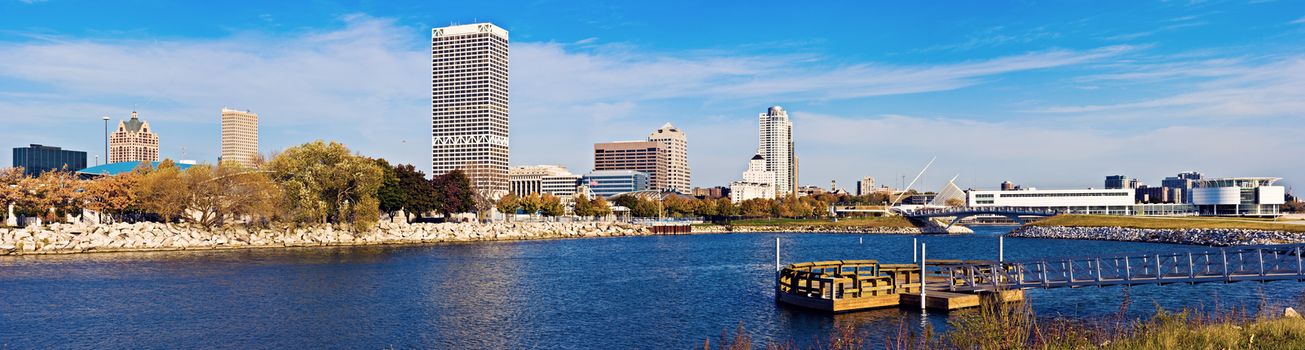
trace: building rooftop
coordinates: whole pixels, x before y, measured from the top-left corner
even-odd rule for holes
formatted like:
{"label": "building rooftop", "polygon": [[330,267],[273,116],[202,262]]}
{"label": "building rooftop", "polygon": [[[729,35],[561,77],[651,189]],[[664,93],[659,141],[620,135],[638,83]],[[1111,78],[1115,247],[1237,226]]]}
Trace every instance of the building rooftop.
{"label": "building rooftop", "polygon": [[[91,167],[77,171],[78,175],[97,176],[115,176],[124,173],[130,172],[140,166],[142,162],[138,161],[130,161],[128,162],[123,162],[107,164]],[[193,164],[176,163],[177,167],[182,170],[190,168]],[[161,162],[150,162],[151,169],[157,169]]]}

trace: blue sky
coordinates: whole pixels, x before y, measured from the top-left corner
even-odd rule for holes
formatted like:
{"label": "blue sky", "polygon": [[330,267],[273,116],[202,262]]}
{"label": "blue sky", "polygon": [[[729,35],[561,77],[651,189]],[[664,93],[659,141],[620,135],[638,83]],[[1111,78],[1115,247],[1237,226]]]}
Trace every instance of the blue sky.
{"label": "blue sky", "polygon": [[[688,132],[694,186],[723,185],[737,178],[756,148],[756,114],[777,103],[791,112],[802,184],[849,186],[864,175],[890,185],[912,175],[932,157],[939,157],[923,182],[931,190],[957,174],[961,187],[993,188],[1002,180],[1043,188],[1100,186],[1105,175],[1121,173],[1152,183],[1180,171],[1197,170],[1215,176],[1278,176],[1297,183],[1305,174],[1299,155],[1305,144],[1305,1],[1204,1],[912,2],[900,4],[833,2],[802,6],[791,2],[579,2],[573,1],[487,2],[168,2],[0,1],[0,148],[37,143],[102,153],[100,115],[122,119],[135,109],[160,132],[163,157],[215,161],[219,140],[219,109],[225,106],[256,111],[262,118],[262,149],[266,152],[317,139],[337,140],[364,154],[429,168],[428,45],[430,27],[489,20],[511,31],[512,164],[562,164],[577,172],[589,171],[592,142],[641,138],[667,121]],[[0,162],[10,164],[10,152],[0,152]]]}

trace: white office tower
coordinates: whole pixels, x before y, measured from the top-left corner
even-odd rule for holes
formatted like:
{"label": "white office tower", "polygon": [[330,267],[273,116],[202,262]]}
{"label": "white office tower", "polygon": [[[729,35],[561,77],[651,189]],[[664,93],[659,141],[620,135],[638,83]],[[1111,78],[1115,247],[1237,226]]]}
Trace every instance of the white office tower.
{"label": "white office tower", "polygon": [[666,165],[665,183],[668,188],[680,193],[690,193],[691,173],[687,159],[687,138],[685,134],[670,123],[666,123],[648,136],[648,140],[659,142],[667,149],[664,157],[668,157]]}
{"label": "white office tower", "polygon": [[797,185],[797,168],[792,139],[792,124],[783,108],[779,106],[774,106],[769,108],[767,112],[759,115],[759,125],[760,125],[758,154],[766,160],[766,170],[774,172],[777,178],[775,183],[777,194],[784,195],[795,193]]}
{"label": "white office tower", "polygon": [[437,176],[459,169],[466,173],[473,187],[481,194],[495,198],[508,192],[509,136],[509,64],[508,31],[489,23],[479,23],[432,29],[432,175]]}
{"label": "white office tower", "polygon": [[730,186],[730,195],[731,201],[736,203],[756,198],[767,199],[772,199],[776,197],[776,188],[775,184],[777,179],[775,172],[766,169],[767,160],[760,155],[755,155],[750,160],[748,164],[748,169],[742,174],[742,181],[732,182]]}

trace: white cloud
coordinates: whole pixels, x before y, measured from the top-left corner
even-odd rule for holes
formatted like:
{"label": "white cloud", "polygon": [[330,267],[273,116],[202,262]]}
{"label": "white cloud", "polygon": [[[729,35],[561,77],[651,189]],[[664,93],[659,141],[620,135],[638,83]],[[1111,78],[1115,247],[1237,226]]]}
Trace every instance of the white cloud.
{"label": "white cloud", "polygon": [[1292,24],[1305,24],[1305,17],[1301,17],[1301,18],[1295,20],[1289,23]]}

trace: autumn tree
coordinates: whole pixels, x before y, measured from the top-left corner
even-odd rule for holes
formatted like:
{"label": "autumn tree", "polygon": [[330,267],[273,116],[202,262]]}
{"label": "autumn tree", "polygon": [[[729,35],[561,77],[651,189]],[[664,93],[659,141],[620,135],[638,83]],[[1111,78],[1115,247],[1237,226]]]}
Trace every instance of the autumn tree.
{"label": "autumn tree", "polygon": [[594,216],[594,206],[586,194],[580,193],[575,198],[575,202],[573,210],[574,215],[587,218]]}
{"label": "autumn tree", "polygon": [[171,222],[182,215],[184,210],[187,206],[189,196],[181,175],[181,170],[173,161],[166,159],[153,170],[146,173],[140,181],[139,198],[141,209],[159,216],[164,222]]}
{"label": "autumn tree", "polygon": [[495,206],[500,213],[506,214],[509,219],[511,215],[515,214],[520,205],[518,198],[515,194],[509,193],[499,198]]}
{"label": "autumn tree", "polygon": [[689,199],[676,195],[669,195],[662,202],[663,210],[666,215],[673,217],[683,217],[693,214],[693,204]]}
{"label": "autumn tree", "polygon": [[732,217],[740,215],[740,209],[731,199],[727,198],[720,198],[716,200],[716,210],[719,215],[725,217]]}
{"label": "autumn tree", "polygon": [[20,198],[20,193],[18,186],[24,177],[22,167],[14,167],[12,168],[0,168],[0,218],[8,219],[8,205],[13,204]]}
{"label": "autumn tree", "polygon": [[605,217],[612,214],[612,210],[611,206],[604,198],[600,197],[596,197],[590,200],[591,206],[591,214],[596,217]]}
{"label": "autumn tree", "polygon": [[635,196],[636,200],[634,207],[630,207],[631,215],[637,217],[658,217],[661,212],[660,203],[655,200]]}
{"label": "autumn tree", "polygon": [[771,204],[769,200],[758,198],[753,198],[741,202],[739,206],[740,215],[753,218],[766,217],[771,214]]}
{"label": "autumn tree", "polygon": [[266,166],[274,181],[280,185],[284,194],[284,206],[289,212],[290,218],[297,222],[314,223],[349,223],[359,230],[369,227],[379,219],[379,202],[376,197],[382,181],[382,171],[376,163],[366,158],[352,154],[344,145],[333,142],[317,141],[286,149],[270,161]]}
{"label": "autumn tree", "polygon": [[560,198],[551,194],[545,194],[541,196],[540,203],[540,209],[543,216],[553,217],[565,215],[565,206],[561,203]]}
{"label": "autumn tree", "polygon": [[519,204],[523,211],[524,212],[532,217],[541,210],[543,204],[541,196],[537,192],[521,197],[519,200]]}
{"label": "autumn tree", "polygon": [[224,162],[217,166],[205,165],[195,165],[183,172],[182,177],[190,196],[187,208],[189,212],[200,214],[195,219],[197,223],[207,226],[217,226],[230,219],[249,218],[259,218],[270,219],[278,214],[281,201],[281,190],[265,172],[248,169],[235,162]]}
{"label": "autumn tree", "polygon": [[[91,181],[87,184],[83,199],[87,208],[100,214],[101,222],[116,221],[121,221],[123,217],[138,201],[138,189],[143,177],[142,173],[133,171],[113,176],[105,176]],[[105,220],[106,216],[110,220]]]}
{"label": "autumn tree", "polygon": [[704,218],[715,217],[719,215],[718,208],[718,202],[715,200],[707,199],[693,200],[693,214]]}
{"label": "autumn tree", "polygon": [[63,171],[48,171],[34,178],[22,178],[17,185],[16,207],[21,207],[23,211],[41,217],[47,222],[60,221],[65,215],[80,212],[83,181],[76,178],[71,172]]}

